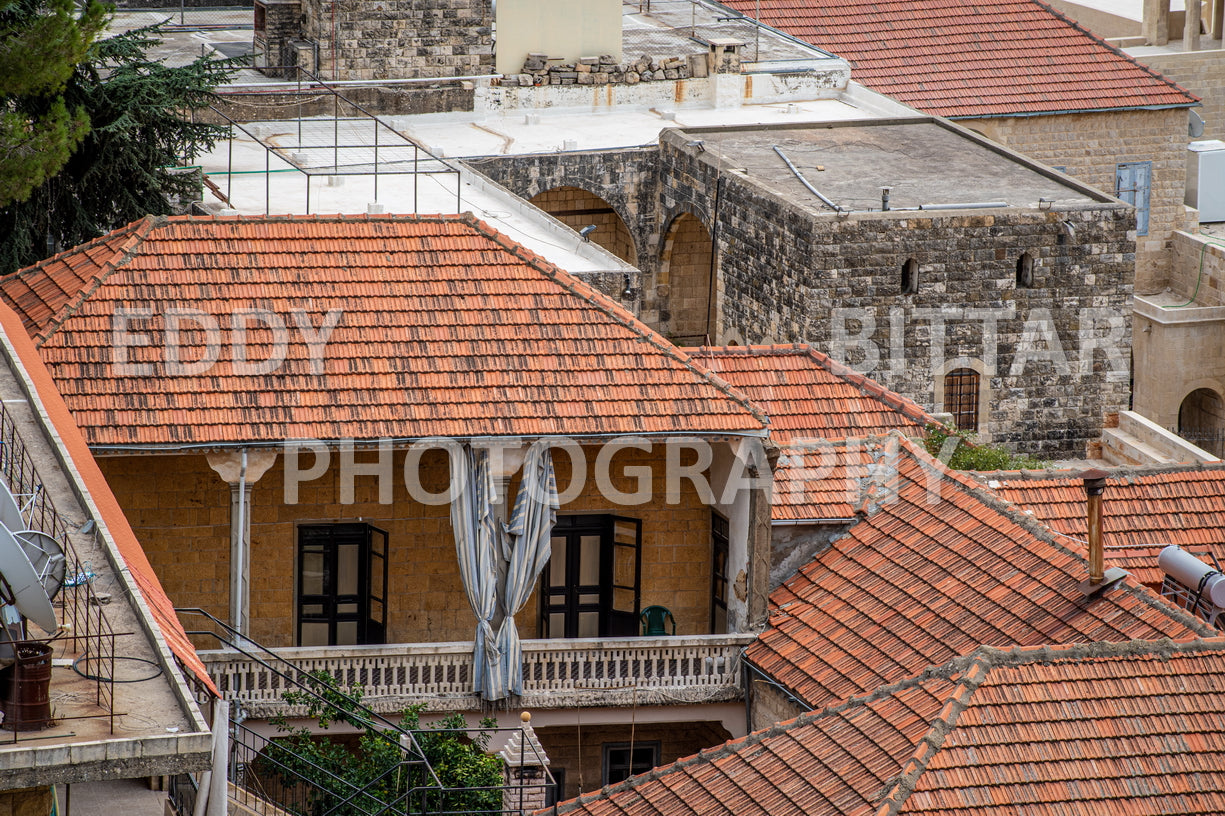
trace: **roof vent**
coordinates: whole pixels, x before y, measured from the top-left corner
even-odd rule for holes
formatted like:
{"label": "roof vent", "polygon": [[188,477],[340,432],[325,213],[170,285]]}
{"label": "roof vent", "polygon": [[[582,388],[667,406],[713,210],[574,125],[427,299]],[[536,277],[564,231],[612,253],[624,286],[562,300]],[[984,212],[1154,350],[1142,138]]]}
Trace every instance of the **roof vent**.
{"label": "roof vent", "polygon": [[1087,499],[1087,518],[1089,574],[1088,579],[1080,584],[1081,592],[1086,595],[1094,595],[1125,576],[1126,572],[1117,568],[1104,570],[1104,548],[1102,538],[1102,499],[1108,475],[1104,470],[1092,469],[1081,474]]}

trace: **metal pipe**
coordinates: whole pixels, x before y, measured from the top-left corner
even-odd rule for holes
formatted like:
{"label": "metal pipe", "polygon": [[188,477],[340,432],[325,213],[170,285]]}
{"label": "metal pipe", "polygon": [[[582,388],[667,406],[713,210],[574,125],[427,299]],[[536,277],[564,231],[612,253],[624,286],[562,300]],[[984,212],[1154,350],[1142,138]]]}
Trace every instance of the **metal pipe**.
{"label": "metal pipe", "polygon": [[980,202],[960,203],[938,204],[920,204],[918,210],[941,210],[964,209],[995,208],[1006,208],[1009,206],[1007,202]]}
{"label": "metal pipe", "polygon": [[803,175],[776,144],[773,149],[779,157],[783,160],[794,175],[809,191],[817,197],[825,204],[836,211],[849,213],[851,210],[844,209],[830,200],[814,187]]}
{"label": "metal pipe", "polygon": [[1081,474],[1087,499],[1088,549],[1089,557],[1089,581],[1091,585],[1101,584],[1104,579],[1104,554],[1101,523],[1102,513],[1102,499],[1108,474],[1101,469],[1092,469]]}

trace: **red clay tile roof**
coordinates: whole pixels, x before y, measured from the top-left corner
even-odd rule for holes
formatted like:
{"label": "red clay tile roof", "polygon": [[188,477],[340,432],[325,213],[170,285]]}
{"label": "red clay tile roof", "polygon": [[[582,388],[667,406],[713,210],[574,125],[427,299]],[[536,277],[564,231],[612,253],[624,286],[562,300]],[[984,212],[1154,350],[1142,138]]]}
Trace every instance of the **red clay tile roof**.
{"label": "red clay tile roof", "polygon": [[936,421],[917,404],[804,344],[766,346],[707,347],[687,349],[694,362],[704,366],[743,393],[770,416],[771,438],[780,445],[806,438],[839,439],[880,435],[899,429],[910,435],[922,435],[926,424]]}
{"label": "red clay tile roof", "polygon": [[874,451],[879,450],[879,445],[863,438],[783,446],[774,472],[772,502],[772,517],[774,521],[852,520],[862,508],[859,486],[862,480],[868,477]]}
{"label": "red clay tile roof", "polygon": [[[337,216],[148,218],[4,279],[0,296],[19,312],[91,446],[165,446],[286,440],[504,436],[764,432],[764,416],[749,402],[610,300],[467,214],[463,216]],[[219,319],[219,362],[199,375],[173,374],[165,362],[164,315],[172,309],[199,309]],[[270,373],[236,373],[232,363],[231,315],[241,310],[264,309],[283,320],[289,331],[285,362]],[[129,349],[132,364],[153,363],[152,374],[127,373],[114,363],[114,319],[119,309],[151,309],[152,319],[132,318],[129,333],[150,335],[151,346]],[[331,308],[342,313],[324,348],[322,375],[312,373],[309,350],[292,311],[303,309],[316,332]],[[251,361],[266,360],[276,352],[271,332],[251,320]],[[185,322],[182,361],[200,360],[205,350],[204,332]]]}
{"label": "red clay tile roof", "polygon": [[721,814],[785,816],[791,814],[849,814],[866,812],[897,775],[902,761],[911,754],[957,684],[951,679],[931,678],[902,683],[870,699],[858,699],[852,704],[809,715],[750,735],[560,806],[559,812],[597,816],[663,814]]}
{"label": "red clay tile roof", "polygon": [[853,80],[923,111],[949,117],[975,117],[1194,105],[1197,98],[1109,45],[1064,16],[1033,0],[722,0],[725,5],[752,17],[760,2],[760,20],[851,62]]}
{"label": "red clay tile roof", "polygon": [[866,495],[859,502],[868,515],[772,594],[769,627],[745,652],[751,663],[813,708],[820,708],[918,673],[985,644],[997,646],[1188,637],[1212,633],[1204,624],[1167,604],[1129,578],[1086,601],[1077,586],[1088,574],[1083,556],[961,474],[946,469],[910,441],[895,435],[880,441]]}
{"label": "red clay tile roof", "polygon": [[20,317],[0,303],[0,328],[13,346],[65,450],[102,518],[101,523],[134,581],[158,628],[174,656],[204,687],[216,695],[220,694],[199,657],[148,559],[89,449],[85,439],[56,388],[51,376],[30,339],[26,335]]}
{"label": "red clay tile roof", "polygon": [[1225,811],[1225,638],[1174,643],[1167,640],[1001,650],[983,647],[923,677],[906,680],[832,708],[808,714],[560,805],[557,813],[597,816],[638,816],[734,813],[738,816],[892,816],[896,814],[973,814],[977,816],[1097,816],[1104,813],[1220,814]]}
{"label": "red clay tile roof", "polygon": [[[1161,585],[1163,574],[1157,565],[1157,555],[1166,544],[1177,544],[1211,564],[1214,558],[1225,565],[1225,466],[1201,465],[1192,467],[1180,466],[1119,472],[1108,478],[1103,500],[1103,538],[1107,565],[1126,568],[1140,582],[1152,586]],[[1087,533],[1085,493],[1078,473],[1011,472],[980,475],[996,493],[1054,530],[1075,538],[1067,544],[1080,550]]]}

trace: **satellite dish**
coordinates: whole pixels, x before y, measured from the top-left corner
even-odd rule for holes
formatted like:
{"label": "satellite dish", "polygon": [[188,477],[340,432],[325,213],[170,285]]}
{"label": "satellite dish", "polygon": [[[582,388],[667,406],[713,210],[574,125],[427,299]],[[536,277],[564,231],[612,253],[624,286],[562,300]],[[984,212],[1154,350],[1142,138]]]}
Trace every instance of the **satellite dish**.
{"label": "satellite dish", "polygon": [[66,570],[66,561],[62,547],[54,538],[39,531],[28,530],[20,506],[8,486],[0,480],[0,576],[8,588],[13,605],[22,616],[31,620],[48,633],[54,633],[59,626],[51,600],[63,584]]}
{"label": "satellite dish", "polygon": [[42,532],[33,530],[25,530],[16,533],[15,537],[37,574],[41,583],[49,598],[54,598],[64,584],[67,567],[67,561],[62,547],[56,539]]}
{"label": "satellite dish", "polygon": [[53,633],[59,628],[51,599],[43,585],[42,579],[26,554],[25,550],[14,534],[7,529],[0,528],[0,573],[12,594],[13,604],[22,615],[31,620],[48,633]]}

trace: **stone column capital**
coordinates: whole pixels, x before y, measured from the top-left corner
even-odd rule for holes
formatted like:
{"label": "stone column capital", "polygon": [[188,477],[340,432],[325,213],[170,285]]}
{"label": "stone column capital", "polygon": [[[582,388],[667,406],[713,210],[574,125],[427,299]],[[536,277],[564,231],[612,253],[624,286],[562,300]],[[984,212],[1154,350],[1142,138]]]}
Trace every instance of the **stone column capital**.
{"label": "stone column capital", "polygon": [[[234,486],[238,485],[242,480],[242,451],[208,452],[206,456],[209,465],[224,481]],[[276,461],[277,453],[273,451],[247,451],[247,465],[245,479],[247,486],[254,484],[269,470]]]}

